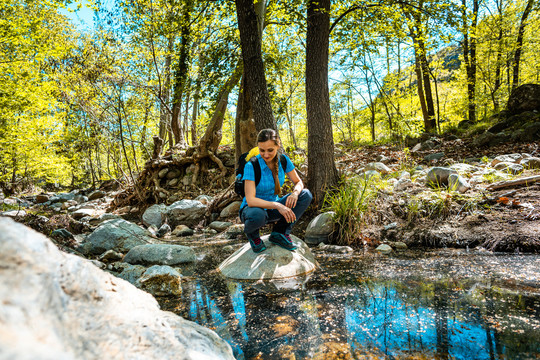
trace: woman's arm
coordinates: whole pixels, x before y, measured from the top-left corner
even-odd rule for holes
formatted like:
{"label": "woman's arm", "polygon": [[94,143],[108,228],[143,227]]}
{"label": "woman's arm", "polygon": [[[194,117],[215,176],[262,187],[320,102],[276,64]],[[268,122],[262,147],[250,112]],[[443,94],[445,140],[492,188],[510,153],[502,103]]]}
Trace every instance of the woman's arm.
{"label": "woman's arm", "polygon": [[273,202],[264,200],[256,197],[256,189],[255,182],[250,180],[245,180],[244,183],[245,191],[245,195],[248,206],[253,207],[259,207],[265,209],[277,209],[281,215],[285,217],[288,222],[294,222],[296,219],[294,212],[288,207],[278,202]]}
{"label": "woman's arm", "polygon": [[295,169],[294,169],[288,173],[287,174],[287,175],[291,180],[294,184],[294,187],[292,192],[288,197],[286,201],[286,206],[291,209],[295,207],[298,199],[299,194],[301,193],[304,188],[303,182],[302,181],[299,177]]}

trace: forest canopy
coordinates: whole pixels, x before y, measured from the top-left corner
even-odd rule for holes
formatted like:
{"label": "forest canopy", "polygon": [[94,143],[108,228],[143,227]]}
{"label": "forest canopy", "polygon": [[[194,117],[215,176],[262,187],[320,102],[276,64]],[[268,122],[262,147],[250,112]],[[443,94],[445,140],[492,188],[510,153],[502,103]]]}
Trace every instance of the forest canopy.
{"label": "forest canopy", "polygon": [[[96,185],[99,181],[121,178],[130,184],[152,156],[154,135],[164,140],[163,150],[196,146],[212,149],[219,144],[239,147],[239,122],[250,118],[249,105],[256,93],[245,57],[239,27],[240,5],[257,14],[257,35],[272,115],[286,149],[314,149],[308,146],[309,91],[325,91],[307,86],[306,68],[321,61],[321,55],[311,51],[309,14],[320,16],[327,29],[319,33],[328,42],[327,71],[329,110],[333,142],[356,145],[373,142],[398,141],[421,133],[449,131],[465,120],[480,124],[504,108],[511,90],[520,84],[540,82],[540,5],[533,0],[466,0],[452,2],[436,0],[386,1],[326,1],[329,10],[318,8],[313,1],[276,1],[122,0],[85,4],[94,10],[93,28],[83,30],[66,15],[66,8],[78,5],[62,1],[0,0],[0,186],[6,194],[31,184],[73,186]],[[255,103],[250,117],[257,116],[259,102]]]}

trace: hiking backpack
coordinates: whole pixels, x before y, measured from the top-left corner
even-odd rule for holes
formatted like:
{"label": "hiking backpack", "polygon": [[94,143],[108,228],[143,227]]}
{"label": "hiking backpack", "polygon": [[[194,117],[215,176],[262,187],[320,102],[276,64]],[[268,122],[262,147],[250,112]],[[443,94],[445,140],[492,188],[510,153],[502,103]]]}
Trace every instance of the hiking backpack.
{"label": "hiking backpack", "polygon": [[[238,161],[238,166],[236,169],[236,176],[235,180],[234,189],[235,193],[242,197],[245,197],[244,180],[242,180],[243,175],[245,166],[247,163],[246,158],[249,153],[250,152],[246,152],[241,155]],[[257,156],[253,156],[248,160],[251,162],[254,169],[255,181],[255,187],[259,184],[261,176],[261,168],[257,158]],[[286,170],[287,163],[286,159],[284,155],[280,154],[279,156],[279,160],[284,171]]]}

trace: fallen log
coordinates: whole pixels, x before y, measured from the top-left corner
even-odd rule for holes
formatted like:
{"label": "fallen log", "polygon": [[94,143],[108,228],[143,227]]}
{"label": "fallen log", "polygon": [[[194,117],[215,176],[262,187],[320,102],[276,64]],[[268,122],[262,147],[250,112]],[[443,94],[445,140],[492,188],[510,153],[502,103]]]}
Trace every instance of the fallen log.
{"label": "fallen log", "polygon": [[536,182],[540,181],[540,175],[535,175],[537,176],[533,176],[517,179],[515,180],[503,181],[492,184],[485,189],[491,191],[499,189],[514,187],[522,185],[531,185],[535,183]]}

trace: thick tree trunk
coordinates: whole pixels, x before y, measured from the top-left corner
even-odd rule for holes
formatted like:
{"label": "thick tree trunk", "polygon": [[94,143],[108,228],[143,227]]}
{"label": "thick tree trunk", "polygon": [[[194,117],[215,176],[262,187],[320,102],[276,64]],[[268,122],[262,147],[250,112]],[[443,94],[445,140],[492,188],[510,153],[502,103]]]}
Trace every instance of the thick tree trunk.
{"label": "thick tree trunk", "polygon": [[171,67],[173,44],[173,38],[172,35],[169,39],[168,52],[165,58],[165,68],[164,66],[165,81],[163,85],[159,90],[160,102],[160,113],[159,136],[160,138],[165,139],[168,131],[170,128],[170,110],[168,107],[170,94],[169,94],[171,75],[170,69]]}
{"label": "thick tree trunk", "polygon": [[307,17],[306,62],[306,93],[308,140],[308,187],[313,194],[315,204],[320,207],[323,203],[326,191],[336,186],[338,182],[338,175],[334,160],[334,145],[330,110],[328,80],[328,55],[330,19],[329,15],[330,7],[330,0],[308,0]]}
{"label": "thick tree trunk", "polygon": [[237,104],[236,120],[235,127],[236,127],[235,134],[235,156],[237,161],[239,159],[240,155],[248,151],[256,145],[257,132],[253,115],[253,111],[249,97],[249,92],[246,88],[246,84],[245,73],[242,77]]}
{"label": "thick tree trunk", "polygon": [[476,35],[478,11],[478,0],[473,0],[473,10],[470,28],[469,28],[466,4],[466,0],[462,0],[463,22],[464,32],[463,30],[464,39],[463,46],[464,60],[466,68],[467,82],[468,106],[469,121],[476,122],[476,103],[475,98],[476,76]]}
{"label": "thick tree trunk", "polygon": [[432,130],[436,130],[436,124],[435,115],[434,104],[431,86],[429,65],[428,62],[425,47],[424,41],[419,41],[418,43],[420,50],[419,54],[422,71],[424,91],[425,99],[427,108],[427,112],[428,118],[425,124],[425,128],[426,132],[431,132]]}
{"label": "thick tree trunk", "polygon": [[516,42],[516,46],[514,55],[513,70],[512,89],[515,89],[519,84],[519,70],[521,55],[523,44],[523,38],[525,30],[526,24],[527,19],[532,9],[533,1],[535,0],[528,0],[526,7],[522,15],[519,28]]}
{"label": "thick tree trunk", "polygon": [[261,35],[259,31],[258,18],[254,8],[253,0],[236,0],[236,5],[242,52],[244,67],[245,84],[244,89],[247,87],[249,92],[256,127],[258,131],[264,128],[271,128],[277,130],[266,82],[261,49]]}

